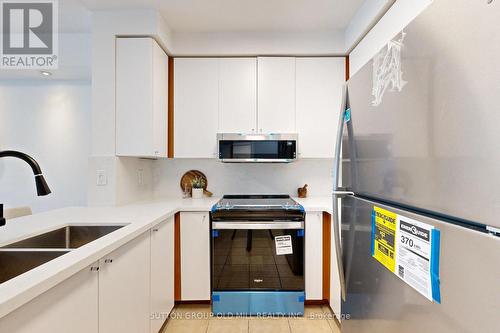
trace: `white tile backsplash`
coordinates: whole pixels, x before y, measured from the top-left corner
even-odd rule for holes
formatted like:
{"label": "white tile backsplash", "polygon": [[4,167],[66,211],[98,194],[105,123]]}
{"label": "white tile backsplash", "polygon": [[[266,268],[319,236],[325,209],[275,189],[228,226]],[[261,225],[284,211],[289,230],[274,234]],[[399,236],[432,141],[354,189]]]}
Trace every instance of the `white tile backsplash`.
{"label": "white tile backsplash", "polygon": [[249,193],[282,193],[296,196],[298,187],[308,184],[308,195],[313,196],[331,195],[333,159],[302,159],[289,164],[273,163],[269,164],[261,163],[223,163],[213,159],[170,159],[153,161],[153,191],[155,196],[183,196],[180,187],[180,179],[185,172],[194,169],[202,171],[207,177],[208,183],[208,190],[219,196],[224,194]]}

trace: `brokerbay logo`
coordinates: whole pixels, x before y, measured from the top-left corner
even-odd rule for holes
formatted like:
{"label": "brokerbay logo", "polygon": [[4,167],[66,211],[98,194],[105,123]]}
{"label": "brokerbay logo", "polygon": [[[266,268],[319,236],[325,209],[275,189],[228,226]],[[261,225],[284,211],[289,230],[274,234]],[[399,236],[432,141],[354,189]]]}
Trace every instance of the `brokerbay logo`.
{"label": "brokerbay logo", "polygon": [[1,20],[1,58],[0,68],[5,69],[55,69],[58,65],[58,21],[57,0],[33,0],[29,1],[17,0],[0,0]]}

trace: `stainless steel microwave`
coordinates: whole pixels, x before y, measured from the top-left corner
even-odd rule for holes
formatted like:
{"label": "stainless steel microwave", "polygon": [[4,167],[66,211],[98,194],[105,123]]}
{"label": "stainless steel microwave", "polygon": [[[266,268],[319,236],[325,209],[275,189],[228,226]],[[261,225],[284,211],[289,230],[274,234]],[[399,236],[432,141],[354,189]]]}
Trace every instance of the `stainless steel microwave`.
{"label": "stainless steel microwave", "polygon": [[218,154],[219,160],[223,162],[237,162],[244,163],[255,162],[260,163],[264,162],[273,163],[287,163],[297,160],[298,138],[298,134],[249,134],[227,133],[217,133]]}

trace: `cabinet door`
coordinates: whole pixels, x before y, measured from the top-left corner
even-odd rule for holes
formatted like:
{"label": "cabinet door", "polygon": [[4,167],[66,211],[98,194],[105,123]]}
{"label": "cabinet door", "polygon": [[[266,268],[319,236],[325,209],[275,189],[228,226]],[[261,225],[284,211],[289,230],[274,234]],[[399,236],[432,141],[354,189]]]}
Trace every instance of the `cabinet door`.
{"label": "cabinet door", "polygon": [[163,324],[166,320],[174,305],[174,218],[172,217],[166,221],[151,229],[151,322],[151,333],[158,333]]}
{"label": "cabinet door", "polygon": [[152,94],[153,104],[153,130],[154,134],[153,139],[153,152],[155,157],[167,157],[168,126],[168,121],[167,117],[168,113],[168,57],[161,47],[155,42],[153,42],[153,68],[152,72],[153,82],[153,90]]}
{"label": "cabinet door", "polygon": [[218,127],[219,89],[219,60],[214,58],[175,58],[174,63],[174,156],[178,158],[214,158],[216,154],[216,135]]}
{"label": "cabinet door", "polygon": [[114,332],[127,333],[150,333],[150,327],[150,243],[150,232],[148,231],[114,251],[100,260],[99,287],[99,332],[108,333]]}
{"label": "cabinet door", "polygon": [[197,300],[210,300],[210,247],[209,224],[209,218],[208,213],[192,212],[181,213],[180,219],[181,249],[181,298],[184,301]]}
{"label": "cabinet door", "polygon": [[259,132],[268,133],[294,133],[296,129],[295,100],[295,58],[291,57],[258,57],[258,126]]}
{"label": "cabinet door", "polygon": [[305,291],[307,300],[323,300],[323,294],[322,285],[323,277],[322,278],[323,271],[323,254],[322,247],[323,223],[322,212],[310,212],[306,213],[305,228]]}
{"label": "cabinet door", "polygon": [[339,114],[342,102],[342,88],[345,81],[345,58],[296,58],[296,95],[297,129],[299,136],[299,156],[303,158],[333,158]]}
{"label": "cabinet door", "polygon": [[[153,103],[153,91],[154,87],[153,72],[154,65],[153,46],[157,43],[151,38],[116,38],[116,155],[121,156],[155,156],[154,136],[159,134],[154,132],[153,110],[157,102]],[[165,114],[169,111],[165,109]]]}
{"label": "cabinet door", "polygon": [[226,133],[251,133],[256,130],[257,112],[257,67],[256,58],[220,58],[220,81],[219,98],[220,102],[219,109],[219,132]]}
{"label": "cabinet door", "polygon": [[0,332],[20,333],[48,332],[53,333],[98,333],[98,271],[91,271],[91,267],[88,267],[51,289],[4,317],[0,319]]}

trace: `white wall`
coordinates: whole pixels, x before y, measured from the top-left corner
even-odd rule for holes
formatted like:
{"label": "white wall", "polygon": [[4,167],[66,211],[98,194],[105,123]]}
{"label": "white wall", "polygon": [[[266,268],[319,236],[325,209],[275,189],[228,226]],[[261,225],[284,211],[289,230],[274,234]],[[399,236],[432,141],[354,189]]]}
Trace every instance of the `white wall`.
{"label": "white wall", "polygon": [[[169,29],[157,11],[146,9],[142,10],[113,10],[93,11],[92,16],[92,114],[91,137],[91,154],[89,158],[88,182],[88,205],[119,205],[153,196],[151,183],[139,185],[137,179],[137,170],[142,168],[146,179],[151,173],[152,161],[120,158],[115,156],[115,128],[116,122],[115,115],[116,111],[115,98],[115,69],[116,65],[115,50],[115,42],[116,36],[150,36],[154,38],[168,51],[167,47],[172,43]],[[96,174],[98,170],[106,170],[108,182],[107,186],[96,186]]]}
{"label": "white wall", "polygon": [[177,159],[173,160],[159,160],[153,162],[153,183],[155,196],[183,196],[180,187],[180,179],[185,172],[194,169],[200,170],[207,176],[208,184],[208,190],[219,196],[224,194],[253,193],[282,193],[297,196],[297,188],[302,187],[306,182],[309,186],[308,191],[310,196],[323,196],[331,194],[333,161],[329,159],[303,159],[287,164],[275,164],[251,163],[247,164],[231,163],[223,163],[213,159]]}
{"label": "white wall", "polygon": [[269,55],[345,55],[343,31],[338,30],[323,32],[298,32],[290,33],[268,32],[226,32],[174,33],[172,51],[175,56],[246,56]]}
{"label": "white wall", "polygon": [[357,10],[355,14],[351,19],[345,30],[344,36],[345,42],[345,50],[349,53],[363,37],[373,26],[395,1],[396,0],[365,0],[362,6]]}
{"label": "white wall", "polygon": [[396,35],[430,4],[434,0],[397,0],[394,4],[367,35],[363,39],[354,49],[349,55],[350,67],[350,76],[354,75],[360,68],[373,58],[380,50],[383,47]]}
{"label": "white wall", "polygon": [[5,203],[5,207],[30,206],[36,212],[67,206],[85,205],[87,193],[87,167],[90,144],[90,83],[86,81],[39,81],[12,80],[8,81],[0,81],[0,150],[19,150],[32,155],[39,163],[52,191],[51,195],[37,198],[32,171],[27,164],[17,159],[7,158],[0,159],[0,203]]}

